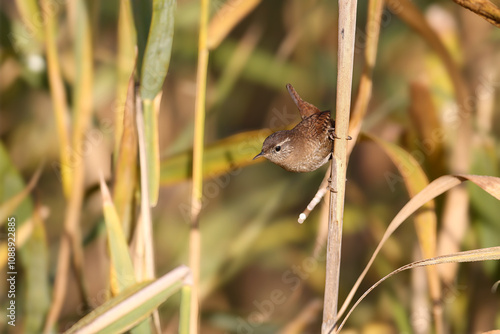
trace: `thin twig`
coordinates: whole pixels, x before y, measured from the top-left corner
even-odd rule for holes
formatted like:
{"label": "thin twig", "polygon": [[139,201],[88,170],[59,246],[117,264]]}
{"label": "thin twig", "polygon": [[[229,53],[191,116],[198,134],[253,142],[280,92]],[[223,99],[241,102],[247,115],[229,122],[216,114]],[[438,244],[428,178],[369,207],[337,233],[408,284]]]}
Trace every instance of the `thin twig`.
{"label": "thin twig", "polygon": [[487,0],[473,0],[475,1],[467,0],[453,0],[454,2],[478,15],[484,19],[488,22],[499,28],[500,28],[500,9],[496,5],[491,2]]}
{"label": "thin twig", "polygon": [[328,186],[328,180],[330,176],[330,169],[328,169],[318,189],[318,190],[313,198],[307,206],[305,210],[300,214],[298,219],[298,223],[301,224],[306,220],[309,215],[320,202],[327,192]]}
{"label": "thin twig", "polygon": [[66,293],[71,249],[72,237],[80,219],[81,210],[83,195],[83,168],[78,168],[73,172],[72,191],[70,195],[69,202],[65,213],[64,230],[61,239],[54,285],[53,297],[51,305],[44,328],[44,333],[50,333],[59,316]]}
{"label": "thin twig", "polygon": [[322,333],[330,333],[334,330],[336,323],[340,270],[341,244],[347,163],[347,144],[351,96],[354,49],[356,18],[357,0],[339,0],[338,58],[338,73],[337,82],[341,83],[337,87],[336,119],[335,130],[340,139],[335,140],[332,164],[330,186],[330,206],[328,232],[326,272],[325,293],[323,314]]}
{"label": "thin twig", "polygon": [[200,257],[201,239],[199,227],[199,218],[202,202],[202,196],[203,178],[202,167],[204,143],[205,110],[206,96],[207,69],[209,52],[207,46],[207,31],[209,12],[209,0],[201,0],[201,5],[199,35],[196,91],[193,154],[193,162],[191,214],[191,220],[189,243],[189,265],[191,269],[193,277],[193,282],[191,296],[189,331],[193,334],[198,333],[199,303],[200,265]]}

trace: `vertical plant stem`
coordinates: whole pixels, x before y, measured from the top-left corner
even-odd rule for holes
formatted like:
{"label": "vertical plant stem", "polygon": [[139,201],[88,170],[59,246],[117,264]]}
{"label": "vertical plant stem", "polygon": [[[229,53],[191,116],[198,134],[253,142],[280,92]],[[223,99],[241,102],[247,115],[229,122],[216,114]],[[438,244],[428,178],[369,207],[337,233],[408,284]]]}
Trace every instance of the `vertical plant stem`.
{"label": "vertical plant stem", "polygon": [[73,168],[71,175],[71,189],[65,214],[64,231],[61,240],[59,252],[52,304],[44,329],[45,333],[50,332],[58,319],[65,298],[71,251],[73,255],[73,263],[80,285],[84,301],[86,297],[86,287],[83,270],[83,252],[79,227],[83,197],[85,172],[84,163],[84,155],[85,133],[89,125],[92,112],[92,89],[93,67],[91,29],[87,2],[83,0],[74,1],[74,6],[69,7],[72,11],[69,15],[75,14],[75,26],[74,35],[76,67],[76,77],[73,89],[73,118],[71,155],[75,157],[69,166]]}
{"label": "vertical plant stem", "polygon": [[[191,283],[192,278],[190,274],[189,279],[185,279],[185,284],[181,290],[181,301],[180,310],[179,325],[179,329],[178,334],[189,334],[190,327],[190,323],[191,299],[191,292],[192,290]],[[186,284],[186,281],[189,281],[189,284]]]}
{"label": "vertical plant stem", "polygon": [[43,0],[41,4],[44,17],[44,25],[46,52],[47,58],[48,76],[50,87],[51,98],[54,105],[54,111],[58,134],[60,155],[60,173],[63,186],[63,190],[66,198],[70,196],[71,189],[72,171],[70,167],[70,159],[69,155],[70,151],[69,134],[68,128],[69,124],[68,115],[68,108],[66,94],[60,68],[57,50],[56,31],[56,23],[58,7],[52,13],[49,8],[54,4],[51,0]]}
{"label": "vertical plant stem", "polygon": [[347,165],[347,143],[351,97],[353,62],[356,21],[357,0],[339,0],[338,58],[337,96],[336,107],[336,133],[340,138],[335,140],[332,164],[330,187],[335,190],[330,193],[330,206],[328,231],[326,271],[325,293],[323,314],[322,333],[331,333],[335,329],[338,299],[341,255],[341,246],[345,190],[345,185]]}
{"label": "vertical plant stem", "polygon": [[[136,118],[139,152],[140,174],[141,200],[141,219],[139,220],[140,224],[137,228],[143,230],[140,234],[143,239],[144,250],[144,268],[141,269],[142,278],[146,280],[151,280],[155,278],[154,260],[153,237],[150,202],[149,195],[149,172],[147,164],[146,133],[143,107],[143,102],[137,88],[135,90],[135,98]],[[152,315],[155,328],[159,331],[160,329],[160,321],[158,312],[156,309]]]}
{"label": "vertical plant stem", "polygon": [[147,165],[148,171],[148,190],[150,193],[148,197],[150,206],[153,207],[157,204],[159,189],[159,146],[158,109],[155,108],[154,100],[150,99],[143,99],[142,102],[143,106],[142,110],[143,110],[145,136]]}
{"label": "vertical plant stem", "polygon": [[136,55],[135,56],[136,35],[130,1],[124,0],[120,0],[119,7],[118,30],[118,37],[117,69],[117,85],[116,94],[115,117],[115,133],[114,162],[117,162],[124,129],[123,121],[130,76],[133,74]]}
{"label": "vertical plant stem", "polygon": [[[152,240],[152,229],[151,214],[149,200],[149,190],[147,161],[146,146],[145,124],[143,110],[142,108],[143,102],[139,94],[136,94],[136,115],[139,151],[139,159],[141,171],[140,173],[141,189],[141,226],[137,227],[142,229],[143,238],[150,241]],[[155,277],[154,268],[154,254],[151,246],[145,245],[145,261],[150,263],[145,265],[145,272],[144,279],[152,279]]]}
{"label": "vertical plant stem", "polygon": [[[90,2],[85,0],[77,0],[73,9],[75,12],[75,41],[74,51],[76,63],[76,77],[73,93],[74,102],[73,109],[73,114],[74,118],[72,136],[72,143],[73,153],[77,155],[77,161],[74,165],[74,180],[76,189],[72,192],[72,196],[75,196],[82,202],[83,200],[85,172],[85,135],[90,123],[92,115],[93,54],[92,43],[91,8]],[[79,212],[74,222],[75,225],[68,229],[73,232],[70,236],[71,244],[73,265],[83,296],[83,300],[86,300],[88,288],[85,282],[84,267],[84,253],[81,240],[81,233],[79,223],[81,212]],[[79,203],[80,211],[83,204]],[[75,192],[82,192],[76,195]]]}
{"label": "vertical plant stem", "polygon": [[199,217],[201,208],[203,180],[202,167],[204,140],[205,112],[206,92],[207,70],[209,53],[207,47],[207,30],[209,10],[209,0],[201,0],[201,5],[199,35],[196,94],[195,107],[194,137],[193,150],[193,163],[191,213],[191,222],[189,244],[189,263],[193,276],[193,285],[191,293],[190,333],[198,333],[199,301],[200,265],[200,249],[201,239],[199,227]]}
{"label": "vertical plant stem", "polygon": [[[367,110],[372,90],[373,82],[373,71],[375,66],[380,29],[380,23],[382,19],[382,14],[385,0],[370,0],[368,7],[368,16],[365,30],[367,35],[366,44],[364,52],[364,58],[365,62],[363,71],[358,88],[358,93],[351,116],[349,127],[349,133],[354,139],[348,143],[348,157],[352,151],[356,140],[359,135],[363,120]],[[366,273],[364,271],[359,277],[343,303],[337,315],[337,320],[343,315],[352,299]]]}

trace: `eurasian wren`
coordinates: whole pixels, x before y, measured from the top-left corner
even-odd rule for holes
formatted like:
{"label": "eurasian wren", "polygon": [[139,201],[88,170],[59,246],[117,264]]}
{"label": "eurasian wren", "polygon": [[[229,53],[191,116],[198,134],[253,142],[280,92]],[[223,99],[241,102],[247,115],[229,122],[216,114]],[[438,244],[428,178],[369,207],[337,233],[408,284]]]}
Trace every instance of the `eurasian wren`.
{"label": "eurasian wren", "polygon": [[307,102],[302,100],[291,84],[287,84],[287,88],[289,93],[299,110],[302,120],[293,129],[278,131],[272,134],[266,138],[263,144],[262,151],[252,159],[264,157],[272,162],[288,171],[295,172],[308,172],[316,170],[323,165],[331,158],[333,147],[333,141],[336,137],[334,130],[334,121],[330,119],[330,111],[322,111],[313,105]]}

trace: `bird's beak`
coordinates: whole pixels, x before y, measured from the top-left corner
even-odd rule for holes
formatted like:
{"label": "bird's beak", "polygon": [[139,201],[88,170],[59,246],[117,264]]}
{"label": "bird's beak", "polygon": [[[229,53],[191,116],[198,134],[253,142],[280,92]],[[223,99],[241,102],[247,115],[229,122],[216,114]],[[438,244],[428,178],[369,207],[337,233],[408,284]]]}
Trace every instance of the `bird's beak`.
{"label": "bird's beak", "polygon": [[261,152],[255,156],[252,160],[254,160],[258,158],[263,156],[263,152]]}

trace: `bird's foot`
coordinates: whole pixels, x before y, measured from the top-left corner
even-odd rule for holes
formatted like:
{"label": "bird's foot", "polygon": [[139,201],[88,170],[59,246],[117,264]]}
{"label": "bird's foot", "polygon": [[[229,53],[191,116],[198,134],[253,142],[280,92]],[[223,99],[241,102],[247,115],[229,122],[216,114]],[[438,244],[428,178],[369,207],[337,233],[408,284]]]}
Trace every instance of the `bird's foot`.
{"label": "bird's foot", "polygon": [[328,133],[329,139],[333,141],[335,139],[340,139],[340,138],[335,132],[335,128],[331,127],[327,129]]}
{"label": "bird's foot", "polygon": [[338,191],[337,190],[333,188],[332,183],[332,179],[330,178],[329,177],[328,182],[327,188],[330,192],[334,193],[338,193]]}
{"label": "bird's foot", "polygon": [[[335,128],[331,127],[327,129],[328,133],[329,139],[333,141],[335,139],[341,139],[335,132]],[[352,138],[351,136],[347,136],[346,140],[352,140]]]}

